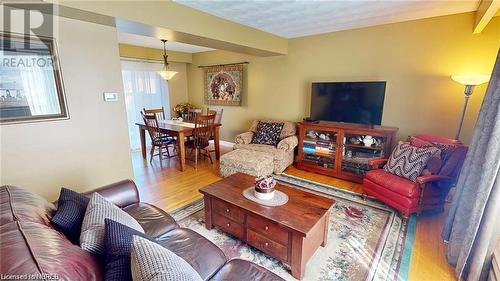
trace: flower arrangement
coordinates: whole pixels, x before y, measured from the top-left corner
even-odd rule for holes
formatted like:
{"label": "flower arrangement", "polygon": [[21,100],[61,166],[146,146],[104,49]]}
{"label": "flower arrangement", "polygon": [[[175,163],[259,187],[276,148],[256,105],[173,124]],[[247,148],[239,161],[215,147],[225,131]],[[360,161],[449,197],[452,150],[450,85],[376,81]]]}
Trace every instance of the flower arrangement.
{"label": "flower arrangement", "polygon": [[191,104],[186,102],[184,102],[177,105],[173,108],[173,111],[177,113],[179,117],[182,117],[182,114],[187,112],[189,108],[193,108],[195,107]]}
{"label": "flower arrangement", "polygon": [[254,193],[255,197],[256,197],[263,200],[269,200],[273,198],[274,197],[276,181],[270,174],[269,176],[265,176],[259,177],[255,179],[255,189]]}

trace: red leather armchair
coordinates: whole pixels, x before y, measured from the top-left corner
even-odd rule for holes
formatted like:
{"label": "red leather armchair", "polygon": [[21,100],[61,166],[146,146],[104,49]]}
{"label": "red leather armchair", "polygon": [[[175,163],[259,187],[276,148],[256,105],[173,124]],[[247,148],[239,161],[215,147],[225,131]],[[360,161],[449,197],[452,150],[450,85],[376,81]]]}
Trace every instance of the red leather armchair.
{"label": "red leather armchair", "polygon": [[408,138],[412,145],[417,146],[435,146],[441,149],[441,155],[438,166],[434,165],[432,171],[425,169],[422,175],[417,178],[416,182],[389,173],[381,169],[388,159],[378,159],[368,162],[375,168],[366,173],[363,182],[364,190],[364,194],[373,196],[401,212],[405,218],[414,213],[420,214],[421,212],[432,213],[442,212],[444,209],[444,203],[447,195],[451,187],[455,184],[467,152],[467,147],[463,145],[460,141],[439,136],[427,135],[418,135]]}

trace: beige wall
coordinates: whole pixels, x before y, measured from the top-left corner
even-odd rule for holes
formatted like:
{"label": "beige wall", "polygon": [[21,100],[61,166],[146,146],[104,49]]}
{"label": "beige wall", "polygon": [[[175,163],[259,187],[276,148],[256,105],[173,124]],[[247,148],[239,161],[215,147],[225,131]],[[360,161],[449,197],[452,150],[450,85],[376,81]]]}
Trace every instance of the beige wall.
{"label": "beige wall", "polygon": [[[70,119],[60,121],[4,125],[0,126],[1,140],[1,184],[9,184],[25,187],[50,199],[56,199],[62,186],[84,191],[119,180],[133,177],[129,147],[126,114],[123,92],[116,28],[63,18],[59,18],[58,47]],[[103,91],[119,92],[119,102],[103,102]]]}
{"label": "beige wall", "polygon": [[[252,119],[267,117],[292,120],[300,120],[309,114],[311,81],[353,81],[386,80],[387,86],[382,124],[400,127],[399,139],[415,133],[432,133],[453,137],[463,102],[463,87],[450,79],[450,75],[460,73],[491,73],[500,40],[500,18],[495,18],[481,34],[472,34],[474,13],[461,14],[319,35],[293,39],[289,40],[289,54],[281,56],[262,58],[221,51],[193,54],[193,62],[188,71],[189,101],[199,105],[203,104],[203,73],[196,65],[202,65],[249,61],[246,87],[242,107],[224,107],[222,139],[232,141],[235,135],[247,129]],[[486,86],[478,86],[470,100],[462,135],[464,141],[469,142]]]}
{"label": "beige wall", "polygon": [[[173,70],[179,72],[172,79],[168,81],[169,95],[170,110],[172,117],[176,116],[172,109],[176,105],[182,102],[188,102],[188,85],[187,66],[186,62],[191,62],[192,54],[188,53],[176,52],[168,51],[169,57],[169,67]],[[163,50],[130,45],[120,44],[119,46],[120,56],[126,58],[138,59],[155,60],[162,61]],[[171,55],[173,56],[171,61]]]}

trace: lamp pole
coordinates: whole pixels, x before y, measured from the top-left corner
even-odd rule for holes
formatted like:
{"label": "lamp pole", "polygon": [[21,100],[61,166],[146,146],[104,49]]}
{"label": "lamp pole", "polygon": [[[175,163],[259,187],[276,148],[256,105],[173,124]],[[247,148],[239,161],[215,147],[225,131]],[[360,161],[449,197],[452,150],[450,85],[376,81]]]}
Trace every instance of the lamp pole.
{"label": "lamp pole", "polygon": [[464,92],[465,96],[464,99],[464,103],[460,119],[459,120],[457,131],[455,137],[456,140],[458,140],[460,135],[463,122],[465,115],[466,110],[468,103],[468,101],[473,92],[474,86],[472,85],[465,85],[465,88]]}

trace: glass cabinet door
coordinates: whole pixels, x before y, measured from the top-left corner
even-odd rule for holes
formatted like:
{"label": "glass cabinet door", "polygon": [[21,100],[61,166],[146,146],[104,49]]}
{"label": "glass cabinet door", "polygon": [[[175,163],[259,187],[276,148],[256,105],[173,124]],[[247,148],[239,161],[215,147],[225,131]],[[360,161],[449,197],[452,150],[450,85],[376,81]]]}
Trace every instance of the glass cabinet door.
{"label": "glass cabinet door", "polygon": [[335,164],[338,147],[338,131],[324,131],[312,129],[306,129],[304,137],[302,151],[302,158],[303,164],[332,170],[332,172],[335,168]]}
{"label": "glass cabinet door", "polygon": [[384,157],[387,139],[382,136],[375,136],[362,134],[348,133],[346,132],[344,136],[341,157],[341,172],[345,174],[353,174],[363,176],[365,172],[371,169],[371,165],[369,165],[367,161]]}

